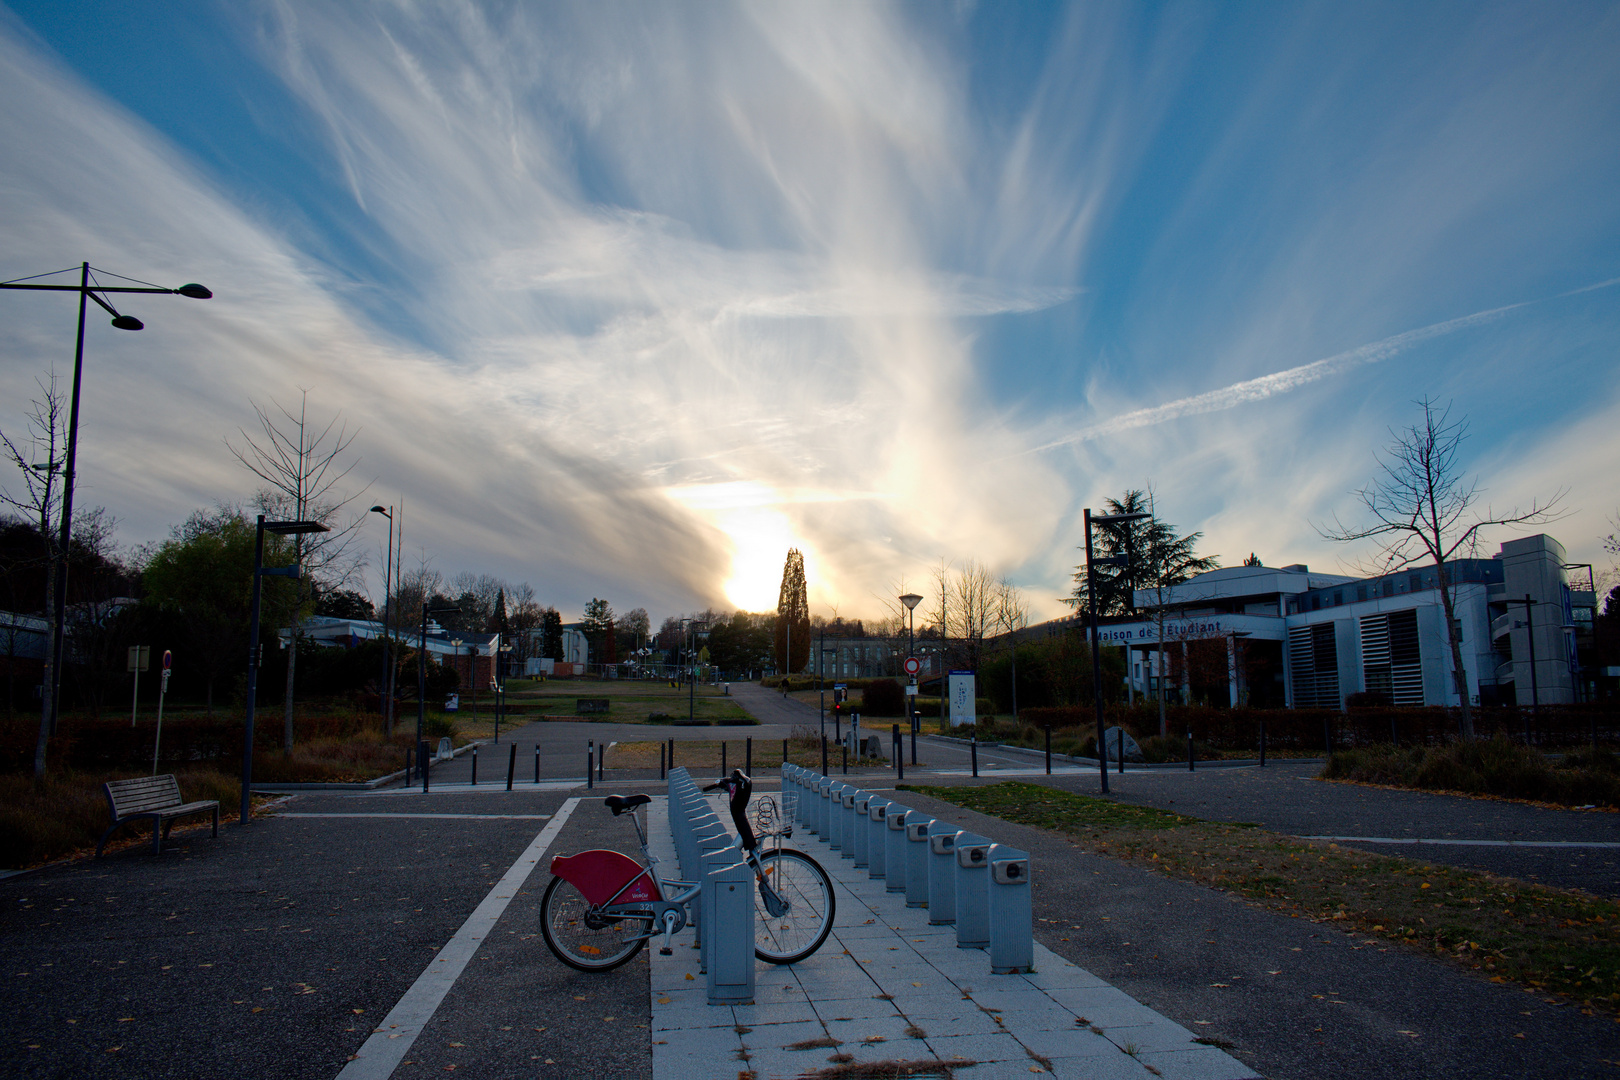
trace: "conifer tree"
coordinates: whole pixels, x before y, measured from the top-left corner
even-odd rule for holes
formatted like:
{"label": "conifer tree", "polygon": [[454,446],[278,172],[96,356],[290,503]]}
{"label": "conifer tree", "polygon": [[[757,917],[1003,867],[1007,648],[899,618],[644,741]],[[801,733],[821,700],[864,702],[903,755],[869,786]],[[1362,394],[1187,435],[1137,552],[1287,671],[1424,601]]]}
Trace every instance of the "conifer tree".
{"label": "conifer tree", "polygon": [[780,588],[774,639],[773,655],[779,670],[785,674],[803,670],[808,662],[811,644],[807,588],[802,554],[796,549],[790,549],[787,554]]}

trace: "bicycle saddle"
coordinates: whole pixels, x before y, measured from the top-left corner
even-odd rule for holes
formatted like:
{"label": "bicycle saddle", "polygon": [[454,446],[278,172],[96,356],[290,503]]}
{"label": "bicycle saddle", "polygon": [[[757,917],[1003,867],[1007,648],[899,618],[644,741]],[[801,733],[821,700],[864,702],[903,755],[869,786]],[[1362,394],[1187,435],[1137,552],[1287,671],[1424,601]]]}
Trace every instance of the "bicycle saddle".
{"label": "bicycle saddle", "polygon": [[612,795],[604,799],[604,805],[616,816],[651,802],[651,796],[642,793],[627,797]]}

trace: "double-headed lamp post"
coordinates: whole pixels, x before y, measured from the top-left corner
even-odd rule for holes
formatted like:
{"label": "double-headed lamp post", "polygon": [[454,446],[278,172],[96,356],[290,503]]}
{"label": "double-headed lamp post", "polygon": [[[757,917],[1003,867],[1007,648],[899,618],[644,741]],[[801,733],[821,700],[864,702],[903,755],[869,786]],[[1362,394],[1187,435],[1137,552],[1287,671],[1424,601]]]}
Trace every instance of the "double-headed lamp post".
{"label": "double-headed lamp post", "polygon": [[[50,697],[41,732],[54,733],[59,714],[60,674],[63,663],[66,594],[68,573],[67,560],[70,549],[74,481],[87,300],[92,300],[113,316],[110,325],[121,330],[136,331],[145,328],[141,320],[118,312],[101,294],[133,293],[180,295],[195,299],[209,299],[214,294],[204,286],[194,283],[168,288],[137,281],[134,285],[103,286],[98,282],[92,285],[92,269],[87,262],[80,266],[80,282],[74,285],[41,283],[38,278],[54,276],[55,272],[20,281],[0,283],[0,289],[77,292],[80,299],[65,459],[63,463],[64,481],[53,593],[54,604],[50,669],[44,674]],[[44,739],[42,735],[36,762],[37,769],[43,769]],[[135,280],[110,274],[126,282]]]}
{"label": "double-headed lamp post", "polygon": [[265,532],[284,536],[331,531],[329,527],[317,521],[267,521],[265,515],[259,514],[257,522],[250,610],[250,631],[246,699],[245,729],[239,823],[244,826],[250,821],[250,800],[252,777],[257,674],[259,663],[259,634],[262,582],[264,576],[281,576],[297,580],[299,576],[298,564],[277,568],[262,567]]}
{"label": "double-headed lamp post", "polygon": [[392,568],[394,517],[391,506],[374,505],[369,511],[385,516],[389,522],[389,533],[384,600],[385,674],[382,687],[384,736],[391,734],[393,697],[392,690],[394,676],[391,625]]}
{"label": "double-headed lamp post", "polygon": [[1096,737],[1102,793],[1109,792],[1107,753],[1104,736],[1105,729],[1100,661],[1100,638],[1098,626],[1096,565],[1100,561],[1103,565],[1128,566],[1128,556],[1115,556],[1096,561],[1093,552],[1092,528],[1094,524],[1112,527],[1151,517],[1149,513],[1139,512],[1094,516],[1088,507],[1084,512],[1086,562],[1096,723]]}

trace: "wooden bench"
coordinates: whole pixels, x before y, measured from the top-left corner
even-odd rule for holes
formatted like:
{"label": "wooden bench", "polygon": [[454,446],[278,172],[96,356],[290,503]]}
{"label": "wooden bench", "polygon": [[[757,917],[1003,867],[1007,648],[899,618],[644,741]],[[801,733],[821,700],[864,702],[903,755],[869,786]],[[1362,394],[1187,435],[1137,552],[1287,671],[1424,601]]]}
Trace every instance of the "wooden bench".
{"label": "wooden bench", "polygon": [[211,811],[213,815],[213,836],[217,839],[219,823],[219,802],[211,800],[183,803],[176,777],[171,774],[107,782],[103,785],[113,821],[98,841],[96,857],[100,857],[106,841],[115,830],[125,823],[139,819],[151,819],[153,829],[153,854],[159,853],[173,823],[178,818]]}
{"label": "wooden bench", "polygon": [[576,715],[606,714],[610,712],[611,706],[611,699],[577,698],[576,703]]}

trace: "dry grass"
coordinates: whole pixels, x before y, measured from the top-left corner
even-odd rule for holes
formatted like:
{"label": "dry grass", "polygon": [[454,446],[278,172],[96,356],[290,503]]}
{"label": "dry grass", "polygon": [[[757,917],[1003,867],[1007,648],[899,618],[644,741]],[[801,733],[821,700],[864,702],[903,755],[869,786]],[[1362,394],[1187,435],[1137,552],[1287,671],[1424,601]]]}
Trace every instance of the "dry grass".
{"label": "dry grass", "polygon": [[1252,827],[1215,823],[1028,784],[1006,783],[980,788],[915,788],[924,793],[998,817],[1076,836],[1099,853],[1135,860],[1165,874],[1241,894],[1253,902],[1291,916],[1332,923],[1375,940],[1393,941],[1441,956],[1501,982],[1515,981],[1540,992],[1561,994],[1582,1002],[1587,1009],[1620,1012],[1620,903],[1582,893],[1285,836]]}
{"label": "dry grass", "polygon": [[[0,865],[8,869],[25,869],[74,855],[92,853],[97,839],[112,821],[102,786],[103,782],[139,775],[125,771],[101,774],[73,773],[49,776],[40,782],[30,776],[0,775]],[[222,823],[240,805],[240,780],[209,769],[177,773],[182,797],[188,801],[212,799],[220,802]],[[109,843],[109,847],[149,842],[150,833],[143,824],[124,825]],[[189,826],[191,818],[174,825],[177,831]],[[211,822],[211,818],[200,817],[196,820]]]}

